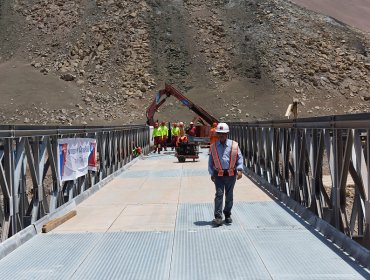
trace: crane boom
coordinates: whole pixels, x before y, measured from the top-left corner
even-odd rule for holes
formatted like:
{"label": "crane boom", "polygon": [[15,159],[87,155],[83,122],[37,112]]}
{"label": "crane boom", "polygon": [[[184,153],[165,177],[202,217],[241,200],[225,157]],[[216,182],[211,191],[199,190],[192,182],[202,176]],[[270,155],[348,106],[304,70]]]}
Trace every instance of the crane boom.
{"label": "crane boom", "polygon": [[183,105],[187,107],[194,112],[199,116],[206,122],[211,125],[215,122],[218,122],[218,120],[207,112],[201,107],[196,105],[182,94],[176,89],[172,85],[166,84],[164,89],[161,90],[157,93],[155,98],[148,108],[146,113],[147,117],[147,125],[154,125],[154,114],[162,104],[166,101],[167,97],[173,96],[179,100]]}

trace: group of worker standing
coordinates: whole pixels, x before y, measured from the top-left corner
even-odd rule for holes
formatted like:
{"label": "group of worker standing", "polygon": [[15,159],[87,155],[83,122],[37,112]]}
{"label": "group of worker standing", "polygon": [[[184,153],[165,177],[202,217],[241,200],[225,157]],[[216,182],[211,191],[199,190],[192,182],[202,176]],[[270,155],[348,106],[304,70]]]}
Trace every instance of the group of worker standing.
{"label": "group of worker standing", "polygon": [[[178,122],[180,123],[173,122],[171,130],[171,143],[172,151],[176,147],[178,147],[179,143],[188,141],[188,136],[196,136],[196,128],[193,122],[190,122],[189,127],[185,129],[184,122]],[[154,153],[158,152],[159,154],[164,148],[164,151],[167,151],[167,142],[169,135],[169,129],[164,121],[158,123],[157,121],[154,125],[152,137],[154,141]],[[217,122],[213,125],[217,126]]]}
{"label": "group of worker standing", "polygon": [[[169,135],[169,129],[164,121],[163,121],[159,124],[157,121],[154,125],[153,134],[154,146],[154,153],[158,152],[159,153],[163,150],[167,151],[167,142]],[[174,122],[172,125],[171,132],[171,140],[172,150],[176,147],[177,147],[181,137],[186,136],[186,133],[185,128],[183,122],[179,122],[179,123]]]}
{"label": "group of worker standing", "polygon": [[167,150],[167,146],[168,132],[169,130],[164,121],[162,121],[159,126],[158,122],[157,121],[154,125],[152,136],[153,141],[154,139],[154,153],[156,153],[158,151],[159,154],[163,146],[165,150]]}

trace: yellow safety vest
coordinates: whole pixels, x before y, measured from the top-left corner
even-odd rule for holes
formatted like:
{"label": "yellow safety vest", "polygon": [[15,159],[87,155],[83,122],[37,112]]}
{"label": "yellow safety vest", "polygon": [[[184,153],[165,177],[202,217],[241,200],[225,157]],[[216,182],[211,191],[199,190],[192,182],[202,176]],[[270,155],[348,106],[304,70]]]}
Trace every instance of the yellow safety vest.
{"label": "yellow safety vest", "polygon": [[160,130],[158,129],[160,128],[154,128],[153,131],[153,135],[152,133],[153,137],[163,136],[162,135],[162,134]]}
{"label": "yellow safety vest", "polygon": [[180,129],[177,127],[173,127],[175,128],[172,128],[171,132],[172,136],[180,136]]}
{"label": "yellow safety vest", "polygon": [[161,136],[168,136],[168,130],[167,126],[160,126],[159,129],[161,132]]}
{"label": "yellow safety vest", "polygon": [[[228,172],[229,176],[234,176],[234,172],[238,154],[238,143],[234,141],[232,141],[232,148],[231,146],[229,165]],[[214,166],[218,176],[222,176],[224,175],[224,171],[222,167],[216,146],[217,142],[212,144],[210,148],[214,164]]]}

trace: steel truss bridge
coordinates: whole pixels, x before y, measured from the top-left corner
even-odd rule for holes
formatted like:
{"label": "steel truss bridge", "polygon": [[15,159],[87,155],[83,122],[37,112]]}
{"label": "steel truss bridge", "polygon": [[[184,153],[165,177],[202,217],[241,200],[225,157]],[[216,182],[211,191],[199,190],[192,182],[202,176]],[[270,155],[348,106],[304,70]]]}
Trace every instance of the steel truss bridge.
{"label": "steel truss bridge", "polygon": [[[1,239],[3,241],[35,222],[49,213],[53,213],[59,207],[65,204],[100,182],[132,160],[132,149],[137,145],[144,148],[144,152],[149,153],[149,131],[147,127],[143,126],[103,127],[67,127],[45,126],[41,127],[31,126],[1,126],[0,131],[0,136],[3,148],[0,152],[0,180],[3,202],[0,211],[0,217],[2,229]],[[60,182],[57,169],[57,141],[61,138],[95,138],[97,142],[97,149],[99,165],[97,172],[91,172],[75,181]]]}
{"label": "steel truss bridge", "polygon": [[[101,127],[87,126],[62,127],[54,126],[0,126],[0,174],[1,196],[0,219],[1,226],[0,261],[0,278],[29,279],[221,279],[227,278],[236,279],[370,279],[370,200],[369,196],[370,114],[349,115],[250,123],[230,123],[230,137],[239,143],[245,162],[245,176],[236,195],[233,226],[212,229],[209,222],[213,218],[212,209],[213,189],[207,173],[207,149],[198,163],[179,163],[170,151],[161,155],[150,153],[150,131],[148,126],[137,125]],[[60,182],[57,168],[57,140],[62,138],[95,138],[97,143],[98,169],[74,181]],[[40,234],[44,224],[73,210],[77,208],[77,216],[49,234]],[[113,205],[118,212],[112,219],[104,215],[103,221],[112,222],[99,228],[99,217],[105,211],[112,211]],[[134,159],[131,152],[136,145],[143,148],[144,156]],[[56,258],[45,258],[50,252],[60,250]],[[68,262],[72,250],[78,259]],[[116,248],[124,250],[117,255]],[[50,265],[50,259],[59,261]],[[37,257],[38,267],[32,259]],[[117,273],[111,276],[108,269]],[[115,264],[110,257],[120,261]]]}

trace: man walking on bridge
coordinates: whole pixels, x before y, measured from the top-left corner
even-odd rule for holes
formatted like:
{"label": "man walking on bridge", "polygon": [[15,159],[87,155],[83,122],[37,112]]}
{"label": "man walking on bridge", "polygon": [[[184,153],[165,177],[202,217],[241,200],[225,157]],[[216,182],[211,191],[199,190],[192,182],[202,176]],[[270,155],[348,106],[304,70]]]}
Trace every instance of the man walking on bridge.
{"label": "man walking on bridge", "polygon": [[[213,226],[218,226],[222,225],[222,212],[225,215],[225,223],[228,224],[232,223],[231,215],[231,211],[233,204],[233,191],[236,180],[241,179],[243,167],[243,157],[239,148],[238,143],[232,140],[228,139],[229,128],[226,123],[218,123],[216,130],[219,140],[210,146],[210,152],[208,164],[208,169],[211,179],[214,183],[216,187],[214,216],[215,218],[212,222]],[[225,193],[225,207],[222,211],[224,191]]]}

